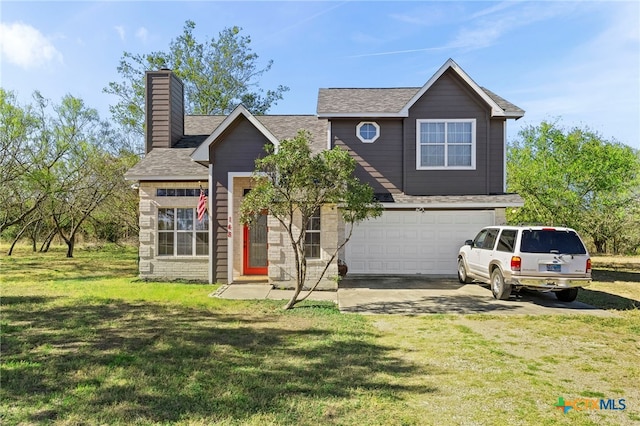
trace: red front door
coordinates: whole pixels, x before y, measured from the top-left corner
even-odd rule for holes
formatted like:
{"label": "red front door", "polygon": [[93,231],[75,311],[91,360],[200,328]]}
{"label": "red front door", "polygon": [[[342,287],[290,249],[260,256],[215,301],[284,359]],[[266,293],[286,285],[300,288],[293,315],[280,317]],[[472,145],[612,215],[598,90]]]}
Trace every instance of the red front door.
{"label": "red front door", "polygon": [[268,275],[267,245],[267,215],[263,214],[250,226],[244,226],[243,239],[243,275]]}

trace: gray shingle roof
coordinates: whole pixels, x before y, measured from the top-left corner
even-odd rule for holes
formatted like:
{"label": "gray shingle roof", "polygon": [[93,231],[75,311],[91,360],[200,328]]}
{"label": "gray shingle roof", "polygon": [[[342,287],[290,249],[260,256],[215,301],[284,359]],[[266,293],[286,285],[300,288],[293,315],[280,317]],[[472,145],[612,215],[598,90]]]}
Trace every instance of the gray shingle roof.
{"label": "gray shingle roof", "polygon": [[[299,130],[304,129],[309,131],[312,137],[311,144],[313,152],[317,152],[323,149],[327,146],[327,119],[320,119],[314,115],[256,115],[255,118],[261,123],[279,140],[291,138],[295,136]],[[220,125],[227,116],[185,116],[184,127],[186,136],[178,142],[177,147],[190,147],[195,148]]]}
{"label": "gray shingle roof", "polygon": [[348,114],[351,113],[398,113],[421,88],[412,87],[409,88],[319,88],[318,99],[317,114],[322,115],[328,113]]}
{"label": "gray shingle roof", "polygon": [[495,102],[503,109],[508,116],[514,115],[517,116],[522,116],[525,111],[491,91],[485,87],[481,87],[482,90]]}
{"label": "gray shingle roof", "polygon": [[[319,90],[317,112],[321,116],[327,116],[334,114],[370,115],[378,113],[383,114],[398,114],[414,96],[420,91],[421,87],[412,87],[410,88],[324,88]],[[520,117],[525,111],[486,88],[480,87],[508,116],[515,116]]]}
{"label": "gray shingle roof", "polygon": [[125,179],[130,180],[208,180],[208,168],[196,162],[192,161],[190,156],[194,150],[193,148],[155,148],[150,152],[140,161],[125,173]]}
{"label": "gray shingle roof", "polygon": [[[194,151],[224,120],[225,116],[185,116],[184,126],[185,130],[185,136],[177,142],[175,148],[155,148],[125,174],[125,178],[129,180],[208,180],[208,168],[192,160],[191,155]],[[319,152],[327,147],[327,120],[318,118],[312,115],[266,115],[262,116],[254,116],[279,140],[294,137],[300,129],[305,129],[311,133],[311,147],[313,152]]]}
{"label": "gray shingle roof", "polygon": [[510,194],[484,195],[461,195],[439,196],[413,196],[402,193],[400,194],[393,194],[394,203],[399,204],[408,204],[421,205],[434,208],[440,205],[450,205],[454,204],[467,205],[472,204],[480,206],[500,206],[505,207],[520,206],[524,205],[524,201],[520,195],[512,193]]}
{"label": "gray shingle roof", "polygon": [[222,122],[227,117],[223,115],[185,115],[184,120],[184,131],[185,135],[210,135]]}

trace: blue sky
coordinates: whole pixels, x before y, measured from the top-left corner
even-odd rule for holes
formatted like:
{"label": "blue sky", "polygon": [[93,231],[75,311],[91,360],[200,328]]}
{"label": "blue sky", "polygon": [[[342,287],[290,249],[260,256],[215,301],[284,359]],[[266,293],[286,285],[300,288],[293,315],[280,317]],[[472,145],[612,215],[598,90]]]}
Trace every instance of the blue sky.
{"label": "blue sky", "polygon": [[58,102],[66,93],[79,97],[99,111],[102,118],[109,118],[108,105],[116,101],[101,91],[111,81],[119,81],[116,69],[123,52],[142,53],[168,49],[169,42],[181,33],[185,20],[196,21],[196,36],[202,41],[216,35],[225,27],[239,25],[252,39],[252,48],[263,64],[273,58],[273,68],[259,81],[265,90],[284,84],[292,90],[269,112],[279,114],[313,114],[316,110],[317,92],[319,87],[421,87],[448,58],[452,58],[480,85],[488,88],[527,111],[523,119],[508,122],[508,139],[512,140],[523,126],[536,125],[541,121],[559,119],[563,127],[587,126],[603,135],[640,149],[640,1],[529,2],[525,1],[484,2],[384,2],[341,1],[323,2],[216,2],[119,1],[109,2],[17,2],[4,0],[0,3],[1,87],[15,92],[23,103],[29,101],[33,90],[40,90],[44,96]]}

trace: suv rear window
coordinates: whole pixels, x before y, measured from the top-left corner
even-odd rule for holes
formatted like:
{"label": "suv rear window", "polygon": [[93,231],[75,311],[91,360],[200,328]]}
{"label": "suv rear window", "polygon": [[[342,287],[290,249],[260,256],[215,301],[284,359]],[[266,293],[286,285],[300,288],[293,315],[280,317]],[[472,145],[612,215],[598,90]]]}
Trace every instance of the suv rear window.
{"label": "suv rear window", "polygon": [[548,253],[571,254],[586,254],[586,249],[578,236],[575,232],[571,231],[541,230],[523,230],[520,251],[528,253]]}
{"label": "suv rear window", "polygon": [[514,252],[515,243],[517,234],[517,230],[503,230],[500,237],[497,248],[498,251],[507,252]]}

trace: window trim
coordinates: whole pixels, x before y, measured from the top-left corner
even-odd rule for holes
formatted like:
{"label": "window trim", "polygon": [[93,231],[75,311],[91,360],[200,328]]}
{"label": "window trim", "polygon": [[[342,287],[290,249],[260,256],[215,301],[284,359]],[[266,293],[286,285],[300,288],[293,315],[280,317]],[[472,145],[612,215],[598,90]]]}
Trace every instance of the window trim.
{"label": "window trim", "polygon": [[[209,228],[208,230],[209,220],[208,213],[205,213],[205,217],[202,222],[202,226],[206,229],[198,229],[197,207],[170,207],[164,206],[158,208],[156,214],[156,233],[157,237],[156,248],[156,257],[161,258],[209,258]],[[192,210],[193,218],[193,230],[182,230],[178,229],[178,209],[188,209]],[[178,234],[190,234],[192,242],[191,251],[192,254],[177,254],[178,248]],[[160,210],[173,210],[173,230],[163,230],[159,229],[160,219]],[[173,236],[173,254],[160,254],[160,234],[167,234],[171,233]],[[204,243],[207,253],[203,254],[197,254],[198,245],[197,234],[207,234],[207,241]]]}
{"label": "window trim", "polygon": [[[380,127],[376,122],[370,121],[361,121],[356,127],[356,135],[361,142],[366,143],[372,143],[376,141],[379,137],[380,135]],[[365,125],[367,125],[368,124],[373,125],[376,130],[376,133],[374,137],[370,139],[364,139],[360,133],[361,128]]]}
{"label": "window trim", "polygon": [[[416,170],[476,170],[476,119],[473,118],[463,119],[416,119]],[[445,150],[444,154],[445,166],[421,166],[421,149],[423,145],[429,145],[420,143],[420,129],[422,123],[445,123],[445,141],[444,146]],[[449,123],[471,123],[471,166],[447,166],[449,142],[447,140],[447,129]],[[462,144],[450,144],[452,145],[464,145]]]}
{"label": "window trim", "polygon": [[[305,234],[305,255],[306,259],[311,260],[318,260],[322,259],[322,216],[321,209],[320,207],[310,216],[306,227]],[[319,239],[318,244],[318,257],[306,257],[306,253],[307,241],[306,237],[311,234],[317,234]],[[318,219],[318,229],[310,229],[314,217]]]}

